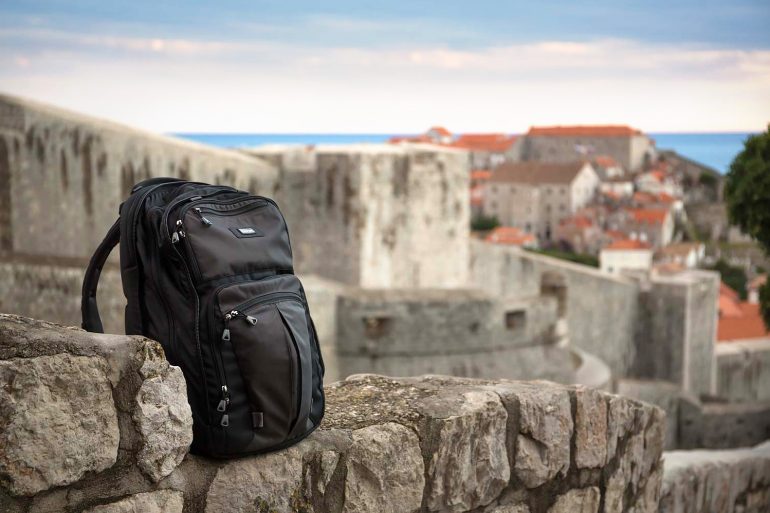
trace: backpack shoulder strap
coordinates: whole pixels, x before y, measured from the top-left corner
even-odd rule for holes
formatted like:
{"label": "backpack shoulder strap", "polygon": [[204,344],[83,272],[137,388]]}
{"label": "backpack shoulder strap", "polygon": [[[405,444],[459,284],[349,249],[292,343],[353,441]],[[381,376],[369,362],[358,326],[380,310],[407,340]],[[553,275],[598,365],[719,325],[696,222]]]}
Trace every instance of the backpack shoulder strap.
{"label": "backpack shoulder strap", "polygon": [[98,310],[96,294],[99,280],[102,269],[113,248],[120,242],[120,217],[118,220],[111,226],[104,239],[97,248],[90,261],[85,273],[82,290],[81,308],[82,316],[82,328],[90,332],[104,333],[102,322]]}

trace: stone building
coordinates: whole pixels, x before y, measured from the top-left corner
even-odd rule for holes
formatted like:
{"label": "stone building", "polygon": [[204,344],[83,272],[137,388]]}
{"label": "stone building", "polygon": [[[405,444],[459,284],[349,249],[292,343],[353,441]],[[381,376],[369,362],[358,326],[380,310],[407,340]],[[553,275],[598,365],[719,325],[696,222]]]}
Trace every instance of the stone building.
{"label": "stone building", "polygon": [[611,157],[627,171],[634,172],[641,170],[647,162],[652,162],[655,156],[654,142],[640,130],[625,126],[563,126],[533,127],[523,136],[518,153],[518,160],[528,161],[567,162],[601,155]]}
{"label": "stone building", "polygon": [[619,274],[624,271],[632,270],[641,271],[650,271],[652,267],[653,252],[650,244],[639,240],[620,240],[612,243],[601,250],[599,255],[600,263],[600,268],[602,271],[614,274]]}
{"label": "stone building", "polygon": [[563,220],[573,215],[575,211],[588,203],[594,196],[599,183],[599,178],[589,163],[577,161],[569,163],[514,162],[502,164],[494,170],[485,187],[483,212],[487,215],[495,216],[502,225],[516,227],[528,233],[535,233],[543,242],[552,240],[555,228]]}

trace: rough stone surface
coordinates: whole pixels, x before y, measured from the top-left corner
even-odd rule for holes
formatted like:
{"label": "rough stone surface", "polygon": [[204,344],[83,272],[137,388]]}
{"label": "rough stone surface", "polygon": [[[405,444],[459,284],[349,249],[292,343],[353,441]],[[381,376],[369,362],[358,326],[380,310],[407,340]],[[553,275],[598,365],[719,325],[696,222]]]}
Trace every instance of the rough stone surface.
{"label": "rough stone surface", "polygon": [[394,423],[387,423],[380,426],[371,426],[357,430],[352,433],[353,442],[349,450],[346,464],[345,501],[343,512],[376,511],[384,513],[406,513],[419,511],[424,485],[424,468],[417,435],[407,427]]}
{"label": "rough stone surface", "polygon": [[596,487],[588,487],[590,488],[574,489],[569,491],[559,496],[553,505],[548,511],[548,513],[597,513],[600,501],[600,490]]}
{"label": "rough stone surface", "polygon": [[283,451],[256,457],[230,461],[218,471],[208,492],[206,503],[206,513],[225,513],[235,511],[246,513],[261,513],[266,511],[280,513],[290,513],[297,510],[302,503],[303,462],[302,457],[304,447],[296,446]]}
{"label": "rough stone surface", "polygon": [[569,391],[559,387],[549,387],[534,385],[522,385],[516,396],[519,406],[520,430],[516,445],[515,460],[515,475],[530,489],[541,485],[557,476],[566,474],[570,464],[570,444],[574,423],[572,418]]}
{"label": "rough stone surface", "polygon": [[139,372],[144,379],[136,397],[136,406],[133,417],[142,440],[142,445],[138,455],[138,466],[155,482],[168,475],[179,465],[187,453],[192,440],[192,413],[186,398],[186,388],[183,374],[178,367],[171,367],[163,360],[160,366],[148,357]]}
{"label": "rough stone surface", "polygon": [[427,504],[429,509],[445,511],[465,511],[488,504],[498,496],[511,477],[506,446],[506,424],[508,415],[498,396],[490,391],[468,391],[450,398],[443,394],[431,400],[424,400],[420,411],[433,418],[428,423],[428,436],[435,441],[435,449],[428,463],[428,487]]}
{"label": "rough stone surface", "polygon": [[672,451],[664,454],[664,468],[659,510],[662,513],[687,513],[692,512],[715,513],[757,513],[770,511],[770,441],[755,447],[727,450]]}
{"label": "rough stone surface", "polygon": [[581,387],[574,391],[576,407],[575,412],[575,462],[579,468],[598,468],[605,464],[607,457],[607,405],[603,396],[597,391]]}
{"label": "rough stone surface", "polygon": [[183,509],[183,496],[181,492],[169,490],[158,490],[156,491],[136,494],[108,504],[96,506],[85,510],[84,513],[182,513]]}
{"label": "rough stone surface", "polygon": [[0,477],[11,494],[31,495],[49,488],[74,483],[88,472],[105,470],[116,462],[119,440],[118,420],[107,375],[107,365],[102,358],[61,354],[26,359],[18,358],[0,362]]}
{"label": "rough stone surface", "polygon": [[[41,389],[28,397],[17,396],[19,379],[4,380],[2,411],[26,411],[42,404],[62,412],[65,424],[105,402],[113,411],[112,435],[93,429],[73,442],[61,442],[67,448],[87,446],[88,455],[98,455],[106,440],[113,448],[109,468],[96,468],[69,478],[76,481],[46,490],[38,488],[31,497],[14,495],[13,483],[6,478],[0,490],[0,511],[31,513],[93,511],[179,511],[183,502],[185,513],[254,512],[352,513],[359,512],[546,513],[550,507],[594,511],[594,490],[605,490],[604,511],[651,512],[657,503],[662,469],[660,462],[664,421],[661,411],[646,404],[603,393],[546,382],[495,381],[430,375],[405,379],[362,374],[327,386],[327,412],[321,427],[303,441],[286,449],[263,455],[221,461],[185,454],[189,436],[189,411],[184,407],[186,393],[178,370],[167,364],[159,344],[141,337],[97,335],[13,316],[0,315],[0,372],[34,376],[30,390]],[[752,474],[737,473],[731,481],[747,483],[744,504],[761,503],[765,493]],[[583,412],[600,410],[606,404],[607,436],[588,433]],[[28,448],[18,429],[2,430],[5,458]],[[609,456],[596,467],[580,468],[578,454],[598,456],[604,450]],[[78,387],[60,396],[41,394],[58,390],[71,374],[78,377]],[[61,460],[50,450],[44,470],[70,468],[71,460]],[[82,393],[93,394],[95,383],[102,399],[84,401]],[[2,415],[3,422],[17,422],[17,416]]]}

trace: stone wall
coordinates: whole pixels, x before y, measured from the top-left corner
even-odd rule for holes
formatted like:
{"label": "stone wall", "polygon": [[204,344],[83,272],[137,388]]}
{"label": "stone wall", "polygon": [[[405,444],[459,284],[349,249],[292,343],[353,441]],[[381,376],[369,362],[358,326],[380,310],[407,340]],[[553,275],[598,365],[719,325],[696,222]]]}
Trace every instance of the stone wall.
{"label": "stone wall", "polygon": [[568,387],[546,382],[487,381],[430,376],[396,379],[364,374],[327,386],[328,408],[322,426],[306,440],[290,448],[270,454],[219,462],[187,454],[192,429],[181,371],[165,363],[159,344],[140,337],[94,334],[6,314],[0,318],[0,374],[7,385],[0,390],[0,510],[10,512],[230,512],[424,512],[435,511],[509,513],[657,511],[661,472],[664,412],[644,403],[580,387]]}
{"label": "stone wall", "polygon": [[150,177],[169,176],[213,183],[225,183],[255,192],[273,195],[276,187],[277,171],[261,159],[180,140],[156,135],[29,101],[0,95],[0,190],[4,195],[0,203],[0,254],[30,257],[66,257],[87,260],[117,216],[119,204],[129,193],[134,183]]}
{"label": "stone wall", "polygon": [[608,364],[616,378],[630,377],[666,380],[674,382],[687,391],[698,394],[714,393],[715,387],[713,352],[716,335],[716,301],[718,290],[718,274],[704,271],[689,271],[675,276],[653,278],[610,275],[595,269],[515,248],[471,241],[471,280],[475,286],[497,296],[526,298],[542,294],[557,297],[559,314],[564,317],[570,344],[596,355]]}
{"label": "stone wall", "polygon": [[566,319],[566,328],[570,343],[599,357],[607,363],[615,376],[626,376],[634,363],[635,355],[634,335],[638,306],[638,284],[631,279],[604,274],[598,270],[515,248],[471,241],[471,278],[473,285],[495,296],[507,298],[531,298],[543,294],[555,296],[559,304],[560,315]]}
{"label": "stone wall", "polygon": [[660,506],[660,513],[763,513],[770,510],[770,442],[755,447],[720,451],[677,451],[664,453],[664,470]]}
{"label": "stone wall", "polygon": [[683,449],[707,448],[711,449],[732,448],[757,444],[770,438],[770,401],[748,403],[701,402],[684,397],[679,404],[679,437],[677,447]]}
{"label": "stone wall", "polygon": [[764,341],[736,342],[717,344],[716,349],[717,395],[727,400],[737,402],[770,401],[770,340]]}
{"label": "stone wall", "polygon": [[278,167],[280,175],[280,189],[277,194],[291,229],[298,269],[346,284],[368,288],[452,288],[466,286],[470,213],[467,197],[469,185],[468,154],[462,151],[417,144],[391,145],[359,145],[303,147],[270,147],[248,150],[248,154],[259,156]]}

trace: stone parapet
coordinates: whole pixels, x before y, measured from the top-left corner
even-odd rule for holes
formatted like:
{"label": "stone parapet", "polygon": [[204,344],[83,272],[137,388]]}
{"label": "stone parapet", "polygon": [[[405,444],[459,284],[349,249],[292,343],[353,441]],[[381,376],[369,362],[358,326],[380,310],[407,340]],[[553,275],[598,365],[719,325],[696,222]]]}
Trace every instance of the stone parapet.
{"label": "stone parapet", "polygon": [[0,434],[0,510],[12,512],[90,511],[251,512],[503,512],[619,511],[652,512],[657,510],[665,414],[659,408],[603,392],[545,382],[494,381],[430,376],[398,379],[362,374],[327,386],[328,408],[322,426],[304,441],[284,451],[221,462],[187,454],[192,424],[180,370],[167,364],[157,343],[141,337],[98,335],[18,316],[0,315],[0,373],[6,385],[0,390],[0,410],[4,412]]}

